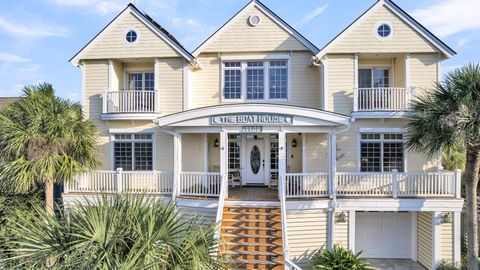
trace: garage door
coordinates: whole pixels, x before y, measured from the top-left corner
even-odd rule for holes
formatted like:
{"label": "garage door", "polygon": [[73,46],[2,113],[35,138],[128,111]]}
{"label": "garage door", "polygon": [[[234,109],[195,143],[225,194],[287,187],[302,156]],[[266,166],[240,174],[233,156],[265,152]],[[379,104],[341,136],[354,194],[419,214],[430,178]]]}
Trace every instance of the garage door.
{"label": "garage door", "polygon": [[356,236],[355,249],[357,252],[363,249],[362,256],[368,258],[390,258],[407,259],[411,258],[411,236],[412,230],[411,221],[411,213],[375,212],[356,212]]}

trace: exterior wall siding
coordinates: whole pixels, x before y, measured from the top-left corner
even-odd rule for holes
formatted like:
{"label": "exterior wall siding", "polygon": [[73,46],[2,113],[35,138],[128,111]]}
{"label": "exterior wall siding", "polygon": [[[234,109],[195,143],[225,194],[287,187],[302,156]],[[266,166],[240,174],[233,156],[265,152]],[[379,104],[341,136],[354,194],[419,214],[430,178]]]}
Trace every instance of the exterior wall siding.
{"label": "exterior wall siding", "polygon": [[434,85],[438,78],[439,59],[437,54],[410,54],[409,60],[410,76],[410,80],[411,86],[417,87],[415,91],[417,96],[421,96],[423,94],[427,91],[432,89]]}
{"label": "exterior wall siding", "polygon": [[327,78],[328,84],[326,89],[327,99],[327,109],[341,114],[350,115],[353,109],[353,92],[355,76],[354,67],[354,54],[329,54],[327,60]]}
{"label": "exterior wall siding", "polygon": [[433,243],[432,238],[433,240],[432,229],[432,212],[419,212],[417,216],[417,258],[418,262],[428,269],[432,269],[432,252],[433,248],[432,247]]}
{"label": "exterior wall siding", "polygon": [[454,233],[453,223],[443,223],[442,225],[441,223],[440,236],[440,254],[442,259],[448,262],[453,262],[454,250],[454,239],[453,241]]}
{"label": "exterior wall siding", "polygon": [[156,87],[159,92],[160,90],[160,113],[163,115],[174,113],[182,111],[183,107],[183,72],[184,60],[181,58],[168,58],[166,59],[159,59],[156,64],[158,69],[157,80],[158,84]]}
{"label": "exterior wall siding", "polygon": [[[111,25],[93,42],[88,50],[83,54],[82,59],[103,59],[126,58],[131,58],[133,55],[136,58],[166,57],[177,57],[181,55],[178,52],[165,42],[143,23],[130,13],[126,13]],[[134,44],[130,44],[124,40],[125,34],[134,28],[138,35],[138,39]]]}
{"label": "exterior wall siding", "polygon": [[349,214],[345,211],[346,218],[345,222],[337,222],[335,223],[335,227],[334,242],[348,249],[349,247],[349,218],[350,220]]}
{"label": "exterior wall siding", "polygon": [[290,250],[290,257],[292,261],[304,270],[311,269],[310,259],[318,250],[326,247],[327,243],[327,213],[323,210],[287,210],[287,216],[288,238]]}
{"label": "exterior wall siding", "polygon": [[[409,52],[436,52],[436,49],[413,29],[387,8],[383,6],[378,9],[369,16],[362,18],[359,24],[349,30],[348,34],[338,41],[330,51],[332,53],[346,53],[350,52],[371,53],[383,53],[404,52],[407,47]],[[375,33],[376,29],[376,25],[384,22],[390,23],[394,30],[391,38],[385,40],[381,40],[377,38]]]}
{"label": "exterior wall siding", "polygon": [[328,172],[328,135],[320,133],[315,134],[305,133],[302,135],[307,136],[306,156],[306,172]]}

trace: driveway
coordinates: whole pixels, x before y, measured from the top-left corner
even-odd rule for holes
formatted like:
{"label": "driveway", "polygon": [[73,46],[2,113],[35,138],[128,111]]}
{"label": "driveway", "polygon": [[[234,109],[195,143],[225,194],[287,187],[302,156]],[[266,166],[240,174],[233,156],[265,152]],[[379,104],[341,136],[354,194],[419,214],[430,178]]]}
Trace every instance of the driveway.
{"label": "driveway", "polygon": [[367,259],[367,261],[371,263],[376,269],[381,270],[425,270],[425,268],[418,263],[411,260],[391,259]]}

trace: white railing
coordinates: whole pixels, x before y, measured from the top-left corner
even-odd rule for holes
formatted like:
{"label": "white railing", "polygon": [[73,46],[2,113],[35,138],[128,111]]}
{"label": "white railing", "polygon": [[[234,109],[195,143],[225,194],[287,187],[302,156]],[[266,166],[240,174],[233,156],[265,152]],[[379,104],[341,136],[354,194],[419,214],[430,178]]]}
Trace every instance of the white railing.
{"label": "white railing", "polygon": [[410,102],[414,97],[414,88],[398,88],[389,87],[385,88],[354,88],[354,111],[408,111]]}
{"label": "white railing", "polygon": [[392,183],[392,173],[347,173],[337,172],[336,187],[336,195],[339,196],[345,195],[352,196],[392,196],[393,192]]}
{"label": "white railing", "polygon": [[220,192],[216,216],[216,226],[214,236],[214,240],[218,241],[220,239],[221,227],[221,223],[223,215],[223,211],[225,200],[228,196],[228,177],[224,176],[225,177],[221,177],[221,183]]}
{"label": "white railing", "polygon": [[165,171],[124,171],[120,168],[115,171],[95,171],[82,173],[72,182],[65,184],[65,193],[139,193],[162,194],[171,194],[173,189],[173,173]]}
{"label": "white railing", "polygon": [[221,181],[221,177],[220,173],[210,172],[180,172],[180,180],[178,184],[178,194],[188,196],[198,196],[219,197],[220,193]]}
{"label": "white railing", "polygon": [[281,219],[282,233],[282,241],[283,255],[285,263],[285,269],[291,269],[288,264],[290,261],[289,257],[290,255],[289,247],[288,242],[288,231],[287,222],[286,199],[286,187],[287,183],[286,178],[280,175],[280,183],[278,191],[278,193],[280,201]]}
{"label": "white railing", "polygon": [[318,197],[328,197],[328,173],[286,173],[286,179],[285,188],[286,198],[295,198]]}
{"label": "white railing", "polygon": [[103,113],[159,113],[159,91],[147,91],[125,90],[121,90],[119,91],[104,91],[102,96],[103,100]]}

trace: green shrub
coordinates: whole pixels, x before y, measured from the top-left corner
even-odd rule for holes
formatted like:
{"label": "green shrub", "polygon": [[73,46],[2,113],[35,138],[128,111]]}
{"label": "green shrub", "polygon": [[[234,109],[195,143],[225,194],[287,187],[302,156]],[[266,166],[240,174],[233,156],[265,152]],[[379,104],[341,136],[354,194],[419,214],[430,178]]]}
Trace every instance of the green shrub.
{"label": "green shrub", "polygon": [[313,257],[313,270],[342,270],[346,269],[357,270],[375,269],[361,257],[361,251],[355,254],[350,250],[343,247],[339,245],[334,245],[334,249],[330,251],[328,250],[318,251]]}

